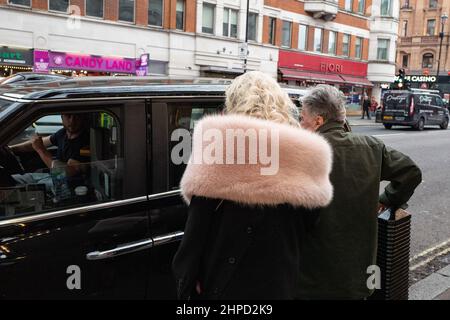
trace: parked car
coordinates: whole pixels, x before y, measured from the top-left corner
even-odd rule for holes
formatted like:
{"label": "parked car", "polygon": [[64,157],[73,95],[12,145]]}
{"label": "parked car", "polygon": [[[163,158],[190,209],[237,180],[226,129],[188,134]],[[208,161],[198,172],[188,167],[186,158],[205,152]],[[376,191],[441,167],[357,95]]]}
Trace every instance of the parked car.
{"label": "parked car", "polygon": [[11,86],[15,86],[35,84],[43,84],[53,82],[57,82],[71,78],[63,75],[50,74],[46,74],[27,72],[21,72],[23,73],[18,73],[5,78],[0,81],[0,86],[6,85]]}
{"label": "parked car", "polygon": [[449,111],[445,105],[437,90],[431,90],[412,89],[408,90],[392,90],[386,91],[382,101],[382,107],[381,116],[383,125],[387,129],[391,129],[393,125],[410,126],[418,130],[422,131],[426,125],[437,125],[442,129],[447,129],[449,121]]}
{"label": "parked car", "polygon": [[[180,196],[179,182],[187,164],[171,161],[171,151],[181,140],[174,132],[179,128],[191,133],[197,120],[207,114],[221,112],[227,82],[212,82],[200,84],[195,81],[157,81],[143,84],[141,79],[131,86],[132,79],[108,81],[82,78],[68,81],[63,88],[40,86],[0,90],[0,298],[79,299],[129,298],[176,299],[176,288],[171,269],[171,263],[183,234],[188,209]],[[28,159],[22,155],[12,153],[7,145],[35,122],[51,124],[45,134],[50,134],[60,126],[59,117],[65,113],[80,113],[85,115],[89,139],[89,150],[83,151],[91,157],[81,181],[83,193],[68,187],[64,197],[56,198],[55,189],[57,185],[53,169],[48,169],[37,159]],[[12,176],[31,172],[49,176],[54,188],[50,188],[41,181],[25,185],[11,184]],[[77,290],[77,278],[82,290]],[[299,96],[291,93],[294,100]]]}

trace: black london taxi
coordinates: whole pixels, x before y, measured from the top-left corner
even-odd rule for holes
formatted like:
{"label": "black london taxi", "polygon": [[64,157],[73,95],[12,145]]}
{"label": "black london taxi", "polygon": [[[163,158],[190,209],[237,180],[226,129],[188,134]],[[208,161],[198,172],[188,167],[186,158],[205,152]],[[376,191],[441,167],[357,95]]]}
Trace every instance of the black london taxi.
{"label": "black london taxi", "polygon": [[[183,235],[187,211],[179,192],[179,182],[186,164],[171,161],[171,150],[180,141],[174,133],[179,128],[191,133],[196,121],[207,114],[220,112],[224,103],[224,92],[229,80],[206,81],[192,80],[151,80],[131,78],[90,78],[67,80],[42,86],[0,87],[0,299],[176,299],[176,289],[171,270],[172,258]],[[74,184],[58,165],[47,167],[35,152],[25,152],[14,147],[29,140],[35,134],[47,135],[56,133],[62,126],[54,120],[68,114],[82,114],[89,143],[87,148],[79,149],[89,161],[78,164],[82,169]],[[57,148],[49,146],[48,151],[54,155],[58,152]],[[35,129],[37,123],[48,129],[39,131]],[[291,92],[294,100],[300,95]]]}
{"label": "black london taxi", "polygon": [[386,129],[391,129],[393,125],[410,126],[420,131],[424,129],[425,125],[436,125],[443,129],[447,129],[449,121],[449,111],[441,97],[439,95],[439,91],[433,90],[410,89],[408,90],[389,90],[385,92],[382,100],[381,121]]}

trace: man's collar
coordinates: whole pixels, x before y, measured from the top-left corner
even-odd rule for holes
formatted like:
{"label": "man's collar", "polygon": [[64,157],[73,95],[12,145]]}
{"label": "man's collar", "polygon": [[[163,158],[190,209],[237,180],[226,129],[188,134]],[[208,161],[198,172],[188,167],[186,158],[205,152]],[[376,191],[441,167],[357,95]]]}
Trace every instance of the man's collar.
{"label": "man's collar", "polygon": [[345,131],[344,126],[344,124],[336,121],[329,121],[331,122],[327,122],[318,129],[317,132],[321,133],[325,133],[331,131]]}

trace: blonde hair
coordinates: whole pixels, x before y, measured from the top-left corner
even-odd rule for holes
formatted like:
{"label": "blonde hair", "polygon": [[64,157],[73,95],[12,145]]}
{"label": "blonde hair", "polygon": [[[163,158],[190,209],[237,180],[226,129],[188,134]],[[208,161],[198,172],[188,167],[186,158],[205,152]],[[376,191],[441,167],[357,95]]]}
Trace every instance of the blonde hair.
{"label": "blonde hair", "polygon": [[299,121],[294,116],[297,112],[296,107],[291,100],[288,95],[273,78],[268,75],[258,71],[250,71],[234,79],[231,85],[226,89],[226,98],[225,107],[227,113],[236,114],[245,114],[254,117],[292,125],[299,127]]}

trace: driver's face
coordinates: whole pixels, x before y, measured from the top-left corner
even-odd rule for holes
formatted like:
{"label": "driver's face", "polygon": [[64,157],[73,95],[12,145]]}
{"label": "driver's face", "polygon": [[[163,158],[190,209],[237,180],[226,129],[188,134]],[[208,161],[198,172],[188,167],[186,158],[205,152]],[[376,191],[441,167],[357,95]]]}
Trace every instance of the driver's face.
{"label": "driver's face", "polygon": [[63,126],[69,133],[74,134],[78,133],[82,130],[83,126],[83,119],[82,115],[78,114],[64,114],[60,117],[62,117]]}

